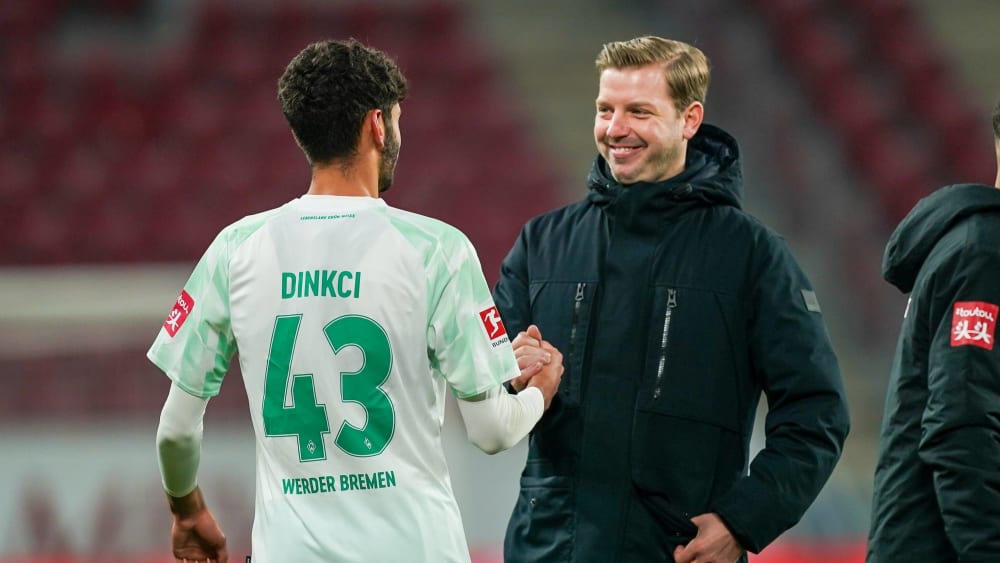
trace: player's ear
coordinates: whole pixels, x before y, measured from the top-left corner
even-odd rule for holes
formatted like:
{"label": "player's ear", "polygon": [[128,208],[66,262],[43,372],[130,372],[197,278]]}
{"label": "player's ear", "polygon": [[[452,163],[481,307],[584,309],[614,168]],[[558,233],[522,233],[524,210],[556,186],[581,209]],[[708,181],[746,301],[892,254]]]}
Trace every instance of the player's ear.
{"label": "player's ear", "polygon": [[380,149],[384,148],[385,142],[385,121],[383,113],[380,109],[374,109],[369,111],[366,117],[366,122],[370,128],[373,140],[376,146]]}

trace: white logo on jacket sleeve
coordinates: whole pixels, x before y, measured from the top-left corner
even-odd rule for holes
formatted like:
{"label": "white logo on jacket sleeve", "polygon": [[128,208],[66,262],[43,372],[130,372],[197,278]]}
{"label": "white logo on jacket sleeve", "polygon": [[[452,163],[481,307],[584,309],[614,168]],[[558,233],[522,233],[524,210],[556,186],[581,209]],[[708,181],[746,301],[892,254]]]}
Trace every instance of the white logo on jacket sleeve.
{"label": "white logo on jacket sleeve", "polygon": [[991,303],[981,302],[955,302],[951,334],[951,346],[971,345],[990,350],[993,350],[997,315],[1000,307]]}
{"label": "white logo on jacket sleeve", "polygon": [[480,312],[479,316],[490,340],[493,341],[505,337],[507,333],[496,306],[494,306]]}

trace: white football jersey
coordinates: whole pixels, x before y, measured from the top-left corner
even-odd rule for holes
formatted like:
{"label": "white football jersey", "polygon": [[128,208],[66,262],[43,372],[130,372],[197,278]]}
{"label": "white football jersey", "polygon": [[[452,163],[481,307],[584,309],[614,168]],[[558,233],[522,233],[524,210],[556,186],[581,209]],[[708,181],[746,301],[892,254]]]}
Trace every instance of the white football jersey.
{"label": "white football jersey", "polygon": [[237,351],[256,437],[256,508],[252,534],[253,563],[298,562],[468,562],[470,557],[441,442],[446,388],[462,399],[486,391],[519,374],[508,337],[495,307],[473,246],[460,231],[442,222],[393,208],[376,198],[305,195],[273,210],[243,218],[222,231],[199,261],[147,355],[181,388],[198,397],[216,396],[233,355]]}

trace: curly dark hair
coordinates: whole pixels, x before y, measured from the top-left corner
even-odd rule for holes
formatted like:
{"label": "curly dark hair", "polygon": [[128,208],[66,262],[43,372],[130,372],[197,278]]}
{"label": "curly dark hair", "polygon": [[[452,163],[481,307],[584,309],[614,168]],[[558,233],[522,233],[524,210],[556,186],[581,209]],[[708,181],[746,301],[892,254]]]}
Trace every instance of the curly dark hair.
{"label": "curly dark hair", "polygon": [[347,40],[326,40],[310,44],[289,63],[278,83],[278,101],[296,139],[312,165],[325,165],[336,159],[349,159],[356,154],[362,120],[369,110],[380,109],[388,117],[393,106],[406,98],[407,82],[395,62],[384,53],[361,43],[352,38]]}

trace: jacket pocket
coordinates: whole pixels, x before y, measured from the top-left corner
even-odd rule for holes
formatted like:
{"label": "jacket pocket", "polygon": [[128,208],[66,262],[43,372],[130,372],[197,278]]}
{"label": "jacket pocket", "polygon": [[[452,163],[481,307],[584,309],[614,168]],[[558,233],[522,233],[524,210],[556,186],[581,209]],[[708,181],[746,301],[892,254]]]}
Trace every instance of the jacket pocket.
{"label": "jacket pocket", "polygon": [[674,506],[672,501],[665,492],[659,489],[643,488],[643,484],[634,483],[637,495],[642,505],[657,525],[664,538],[674,545],[684,545],[693,539],[697,534],[697,528],[690,519],[694,514],[683,512]]}
{"label": "jacket pocket", "polygon": [[709,291],[678,287],[655,286],[653,290],[652,306],[648,328],[647,351],[637,405],[638,409],[702,422],[740,433],[745,421],[745,402],[742,396],[746,391],[748,369],[745,351],[740,353],[733,344],[738,316],[738,305],[735,299]]}
{"label": "jacket pocket", "polygon": [[643,500],[653,514],[662,519],[661,524],[664,529],[684,533],[689,530],[678,526],[677,514],[688,517],[704,513],[716,498],[727,491],[740,477],[745,466],[744,441],[739,434],[716,425],[659,414],[647,411],[636,412],[633,431],[632,464],[632,480],[639,492],[651,498]]}
{"label": "jacket pocket", "polygon": [[559,282],[548,281],[531,283],[530,292],[532,321],[539,326],[543,338],[551,343],[563,354],[564,371],[557,398],[567,406],[578,406],[582,399],[584,366],[593,305],[597,287],[597,283],[580,281],[574,282]]}
{"label": "jacket pocket", "polygon": [[504,562],[509,563],[563,562],[571,560],[575,532],[573,512],[572,485],[569,477],[559,476],[538,477],[534,476],[522,476],[519,495],[509,522],[504,543]]}

